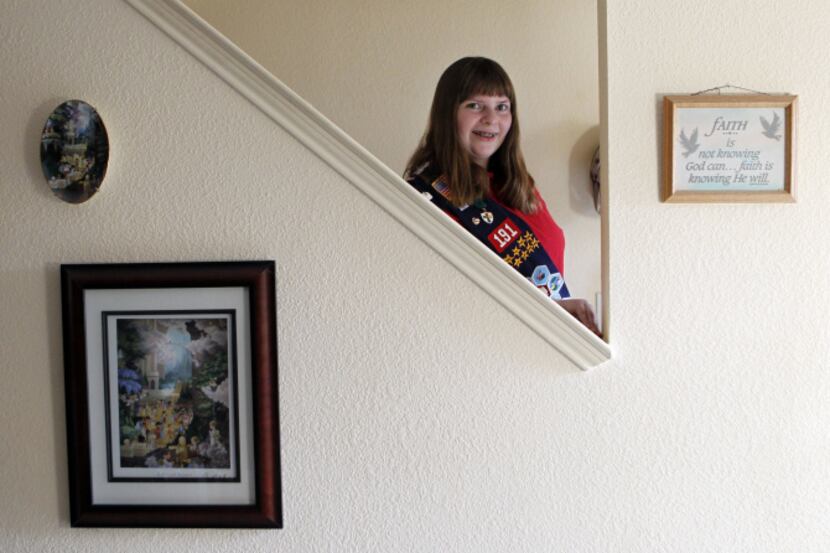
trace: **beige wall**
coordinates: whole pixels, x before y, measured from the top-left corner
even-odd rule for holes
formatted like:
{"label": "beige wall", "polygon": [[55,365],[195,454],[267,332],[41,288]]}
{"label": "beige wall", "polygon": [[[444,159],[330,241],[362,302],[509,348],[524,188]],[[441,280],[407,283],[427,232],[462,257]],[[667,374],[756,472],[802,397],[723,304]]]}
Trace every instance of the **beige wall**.
{"label": "beige wall", "polygon": [[[830,238],[824,208],[830,201],[822,169],[830,78],[815,67],[830,19],[820,0],[807,0],[785,9],[770,1],[733,3],[633,0],[608,7],[611,277],[614,360],[586,374],[577,370],[496,303],[122,2],[84,0],[56,16],[53,2],[13,0],[0,7],[0,187],[0,436],[0,550],[18,552],[250,551],[313,552],[673,552],[822,553],[830,549],[830,402],[830,261],[823,246]],[[69,529],[58,263],[67,262],[232,259],[277,259],[282,448],[286,529],[279,531]],[[662,93],[694,91],[725,83],[800,94],[799,202],[791,205],[666,205],[659,203],[659,98]],[[39,171],[37,140],[47,114],[67,98],[84,98],[100,110],[112,139],[111,167],[101,192],[87,205],[69,206],[52,197]],[[710,24],[719,31],[699,34],[691,24]],[[319,224],[320,210],[337,215],[333,223]]]}
{"label": "beige wall", "polygon": [[517,90],[525,156],[553,215],[566,232],[566,276],[572,293],[592,300],[600,288],[599,219],[591,204],[589,172],[590,159],[599,142],[598,121],[597,17],[595,0],[454,1],[391,2],[384,0],[365,0],[344,2],[247,0],[232,2],[217,0],[186,0],[185,3],[399,174],[423,133],[437,78],[448,65],[462,56],[483,55],[498,60],[510,74]]}
{"label": "beige wall", "polygon": [[[621,440],[619,458],[613,463],[621,473],[640,474],[642,485],[609,495],[620,530],[616,549],[623,551],[681,551],[822,552],[830,549],[830,436],[830,372],[830,258],[825,251],[830,235],[825,212],[830,200],[824,161],[830,119],[830,78],[814,64],[825,47],[830,14],[823,2],[812,0],[787,5],[769,0],[732,2],[671,0],[660,4],[645,1],[608,3],[608,83],[612,323],[618,355],[615,368],[621,410],[615,418]],[[661,95],[693,92],[728,83],[761,91],[794,93],[800,96],[797,148],[798,200],[797,204],[675,205],[659,203],[661,132]]]}

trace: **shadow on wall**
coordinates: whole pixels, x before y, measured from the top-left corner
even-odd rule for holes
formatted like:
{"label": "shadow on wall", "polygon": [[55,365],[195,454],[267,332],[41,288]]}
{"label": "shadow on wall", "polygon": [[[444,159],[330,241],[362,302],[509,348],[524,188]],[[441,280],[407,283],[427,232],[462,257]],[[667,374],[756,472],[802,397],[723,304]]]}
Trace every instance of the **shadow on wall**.
{"label": "shadow on wall", "polygon": [[[60,520],[68,524],[70,519],[66,435],[64,431],[66,425],[65,418],[65,404],[64,371],[62,350],[63,338],[61,319],[60,265],[56,263],[47,263],[43,269],[46,274],[46,318],[49,322],[48,332],[49,354],[50,361],[49,366],[53,371],[51,394],[53,414],[51,418],[56,426],[54,434],[55,467],[55,480],[57,487],[55,497]],[[45,183],[43,188],[53,197]]]}

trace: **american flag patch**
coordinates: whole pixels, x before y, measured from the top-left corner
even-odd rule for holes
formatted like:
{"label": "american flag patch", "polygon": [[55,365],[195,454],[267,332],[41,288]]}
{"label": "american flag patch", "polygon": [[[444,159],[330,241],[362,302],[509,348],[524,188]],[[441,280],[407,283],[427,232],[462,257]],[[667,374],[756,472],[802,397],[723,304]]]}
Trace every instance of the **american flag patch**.
{"label": "american flag patch", "polygon": [[449,200],[451,193],[448,185],[444,182],[443,177],[439,177],[434,181],[431,186],[440,194],[445,198]]}

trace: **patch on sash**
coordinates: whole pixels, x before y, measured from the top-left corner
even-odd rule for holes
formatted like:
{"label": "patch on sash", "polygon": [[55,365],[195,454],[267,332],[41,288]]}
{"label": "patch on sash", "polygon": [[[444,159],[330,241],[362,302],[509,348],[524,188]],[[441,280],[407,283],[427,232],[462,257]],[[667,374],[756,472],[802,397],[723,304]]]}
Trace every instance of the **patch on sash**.
{"label": "patch on sash", "polygon": [[[446,199],[452,203],[450,187],[446,184],[444,175],[442,175],[433,181],[431,185],[433,189],[434,189]],[[465,205],[458,207],[459,211],[463,211],[467,209],[470,205],[466,204]]]}
{"label": "patch on sash", "polygon": [[503,221],[497,228],[488,235],[488,239],[491,244],[496,250],[500,254],[514,242],[519,235],[518,226],[509,218]]}
{"label": "patch on sash", "polygon": [[552,274],[546,265],[540,265],[535,268],[531,275],[530,279],[532,283],[549,297],[556,299],[561,299],[561,291],[564,284],[564,280],[561,273],[557,272]]}
{"label": "patch on sash", "polygon": [[550,280],[549,285],[551,296],[556,299],[562,299],[560,293],[565,283],[561,273],[557,273],[552,274]]}
{"label": "patch on sash", "polygon": [[442,195],[445,199],[450,200],[451,193],[449,187],[443,179],[443,174],[433,181],[431,185],[438,193]]}
{"label": "patch on sash", "polygon": [[503,257],[506,262],[518,269],[524,261],[527,260],[531,253],[537,249],[540,244],[538,240],[530,231],[526,231],[523,235],[516,240],[516,244],[512,249],[509,254]]}
{"label": "patch on sash", "polygon": [[549,268],[545,265],[540,265],[535,268],[531,276],[532,283],[537,286],[547,286],[550,279],[551,274]]}

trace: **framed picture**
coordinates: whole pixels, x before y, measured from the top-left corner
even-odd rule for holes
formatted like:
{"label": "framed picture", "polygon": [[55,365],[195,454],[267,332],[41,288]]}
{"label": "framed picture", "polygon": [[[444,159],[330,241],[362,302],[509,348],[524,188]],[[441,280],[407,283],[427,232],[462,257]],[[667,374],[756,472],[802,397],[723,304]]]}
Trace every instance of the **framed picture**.
{"label": "framed picture", "polygon": [[275,266],[273,261],[239,262],[61,265],[71,524],[77,526],[182,527],[282,527],[276,351]]}
{"label": "framed picture", "polygon": [[795,133],[797,97],[789,95],[693,95],[664,97],[664,123],[663,202],[795,202]]}

